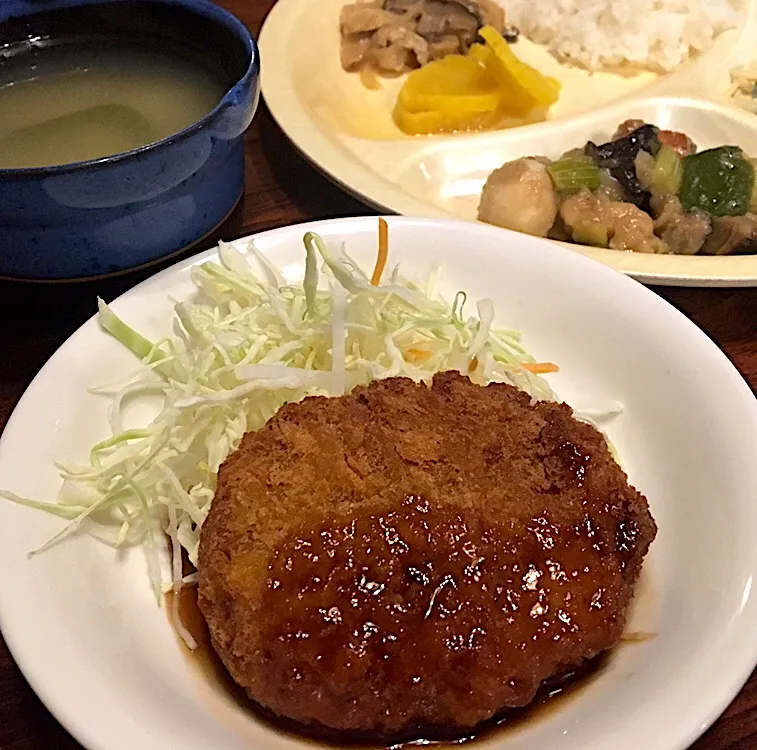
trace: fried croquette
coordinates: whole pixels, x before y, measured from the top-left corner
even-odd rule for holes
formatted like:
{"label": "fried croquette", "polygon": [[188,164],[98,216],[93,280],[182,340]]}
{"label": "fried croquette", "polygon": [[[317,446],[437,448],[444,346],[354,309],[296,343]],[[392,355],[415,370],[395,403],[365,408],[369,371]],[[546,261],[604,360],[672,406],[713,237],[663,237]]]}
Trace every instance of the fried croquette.
{"label": "fried croquette", "polygon": [[436,374],[430,386],[399,377],[378,381],[340,398],[312,397],[283,407],[260,432],[249,433],[220,469],[216,496],[202,530],[199,557],[199,600],[216,650],[231,675],[253,700],[276,714],[306,725],[388,737],[431,729],[469,729],[507,708],[528,705],[543,682],[571,672],[620,640],[643,559],[657,531],[645,498],[630,485],[597,429],[574,418],[568,405],[533,401],[528,394],[503,383],[480,387],[458,373]]}

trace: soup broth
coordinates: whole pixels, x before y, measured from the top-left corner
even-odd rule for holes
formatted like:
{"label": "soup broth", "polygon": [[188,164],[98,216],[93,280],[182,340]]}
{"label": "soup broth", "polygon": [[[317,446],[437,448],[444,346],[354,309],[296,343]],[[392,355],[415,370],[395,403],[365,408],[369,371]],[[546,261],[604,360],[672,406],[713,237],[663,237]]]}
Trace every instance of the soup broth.
{"label": "soup broth", "polygon": [[208,114],[225,94],[224,86],[210,73],[194,62],[135,45],[111,45],[78,43],[44,49],[5,60],[0,64],[0,168],[25,168],[61,165],[113,155],[155,142],[180,131]]}

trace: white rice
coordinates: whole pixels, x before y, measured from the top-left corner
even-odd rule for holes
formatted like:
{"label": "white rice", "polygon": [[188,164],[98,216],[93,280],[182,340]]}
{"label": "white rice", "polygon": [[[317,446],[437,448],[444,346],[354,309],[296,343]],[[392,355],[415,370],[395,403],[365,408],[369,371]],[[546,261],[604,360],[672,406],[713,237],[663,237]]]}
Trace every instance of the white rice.
{"label": "white rice", "polygon": [[738,25],[748,0],[499,0],[506,13],[508,23],[512,23],[530,40],[547,46],[556,57],[581,64],[591,71],[626,65],[658,71],[669,71],[686,61],[693,54],[707,50],[717,35]]}

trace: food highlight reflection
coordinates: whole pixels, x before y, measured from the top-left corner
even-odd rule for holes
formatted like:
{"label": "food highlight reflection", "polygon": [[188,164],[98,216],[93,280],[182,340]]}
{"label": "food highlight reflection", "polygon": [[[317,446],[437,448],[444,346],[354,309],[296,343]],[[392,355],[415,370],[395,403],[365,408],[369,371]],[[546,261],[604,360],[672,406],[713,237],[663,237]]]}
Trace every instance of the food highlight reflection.
{"label": "food highlight reflection", "polygon": [[[564,680],[542,686],[530,705],[522,709],[509,709],[478,726],[466,736],[449,736],[442,732],[428,733],[423,737],[396,738],[389,743],[380,743],[374,736],[356,735],[349,736],[321,728],[307,727],[277,716],[251,701],[245,692],[233,680],[213,647],[206,621],[198,606],[196,587],[186,586],[177,595],[170,591],[166,595],[166,607],[168,611],[176,609],[180,618],[198,645],[195,649],[189,649],[183,639],[179,638],[181,648],[191,666],[222,701],[229,703],[274,730],[299,740],[307,740],[321,746],[365,748],[387,747],[394,749],[441,745],[458,745],[481,741],[508,736],[529,726],[548,719],[571,705],[574,700],[580,700],[584,694],[606,671],[611,664],[613,652],[606,652],[588,663],[580,671],[566,676]],[[654,635],[650,634],[625,633],[620,645],[646,641]],[[174,597],[179,599],[178,606],[174,605]]]}

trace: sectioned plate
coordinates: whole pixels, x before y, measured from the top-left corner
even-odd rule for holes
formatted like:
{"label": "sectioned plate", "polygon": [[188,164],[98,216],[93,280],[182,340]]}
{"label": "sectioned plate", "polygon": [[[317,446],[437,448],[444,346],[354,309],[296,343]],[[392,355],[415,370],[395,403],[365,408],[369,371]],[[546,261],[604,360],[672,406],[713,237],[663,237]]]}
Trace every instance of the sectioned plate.
{"label": "sectioned plate", "polygon": [[[602,265],[546,241],[476,223],[390,217],[390,265],[400,261],[405,275],[419,279],[434,259],[442,265],[442,290],[449,299],[459,288],[468,291],[470,302],[490,296],[500,324],[522,329],[526,346],[538,359],[559,363],[561,371],[549,379],[557,393],[578,408],[600,408],[619,400],[625,409],[607,428],[632,482],[647,495],[660,531],[645,562],[646,583],[628,628],[654,635],[645,641],[619,647],[602,672],[569,702],[541,719],[484,741],[491,750],[639,750],[684,750],[717,717],[744,683],[757,659],[757,599],[752,582],[757,573],[757,506],[753,497],[757,479],[757,402],[731,363],[695,325],[652,292]],[[89,750],[208,750],[303,750],[314,745],[275,731],[214,690],[189,663],[151,591],[141,549],[119,553],[89,538],[75,537],[30,560],[26,555],[61,527],[59,519],[0,500],[0,627],[11,651],[33,688],[61,723]],[[90,446],[108,435],[107,403],[87,389],[119,381],[140,365],[91,319],[56,352],[23,395],[0,440],[0,488],[51,501],[59,485],[54,460],[85,461]],[[300,280],[304,269],[303,232],[314,229],[333,245],[344,241],[358,264],[372,268],[376,246],[376,220],[359,218],[299,225],[257,235],[256,245],[282,268],[288,281]],[[112,307],[125,321],[155,340],[170,333],[173,300],[191,297],[190,266],[215,257],[212,250],[158,274],[116,300]]]}
{"label": "sectioned plate", "polygon": [[[729,70],[757,58],[752,41],[757,37],[757,0],[752,0],[742,27],[722,33],[707,52],[663,77],[649,72],[627,75],[588,72],[558,62],[544,48],[521,39],[516,47],[519,57],[561,80],[563,87],[559,102],[552,108],[551,121],[485,133],[422,137],[405,137],[392,121],[391,112],[403,79],[382,79],[381,91],[366,90],[357,74],[346,73],[340,67],[338,17],[345,0],[278,0],[265,22],[259,40],[262,60],[262,93],[273,116],[292,142],[320,169],[348,191],[377,208],[407,215],[475,219],[480,192],[488,174],[507,160],[537,154],[554,157],[591,139],[608,140],[619,123],[629,117],[645,119],[662,127],[687,132],[702,149],[726,144],[741,146],[748,154],[757,156],[757,116],[729,103]],[[568,246],[647,283],[686,286],[757,286],[757,255],[721,257],[654,255],[598,249],[572,244]]]}

